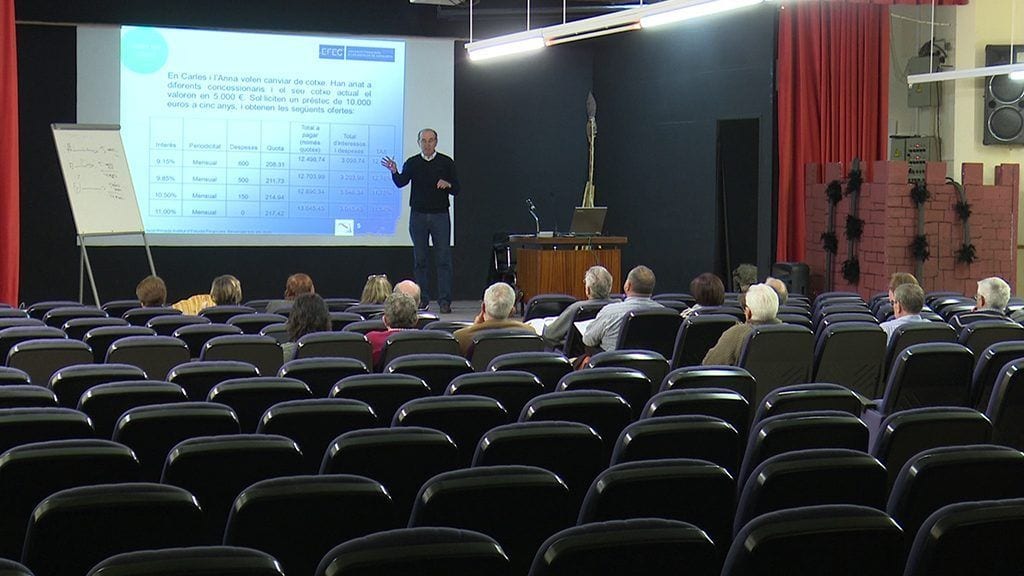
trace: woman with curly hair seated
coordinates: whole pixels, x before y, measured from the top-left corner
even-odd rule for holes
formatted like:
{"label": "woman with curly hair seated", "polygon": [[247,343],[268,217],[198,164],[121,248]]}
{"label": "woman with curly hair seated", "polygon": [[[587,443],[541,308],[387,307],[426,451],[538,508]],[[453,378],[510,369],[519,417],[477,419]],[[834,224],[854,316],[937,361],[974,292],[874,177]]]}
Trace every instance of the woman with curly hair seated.
{"label": "woman with curly hair seated", "polygon": [[298,340],[307,334],[316,332],[331,331],[331,322],[328,308],[322,297],[314,293],[308,293],[298,296],[295,300],[286,327],[289,338],[289,342],[282,344],[283,360],[287,362],[295,358]]}

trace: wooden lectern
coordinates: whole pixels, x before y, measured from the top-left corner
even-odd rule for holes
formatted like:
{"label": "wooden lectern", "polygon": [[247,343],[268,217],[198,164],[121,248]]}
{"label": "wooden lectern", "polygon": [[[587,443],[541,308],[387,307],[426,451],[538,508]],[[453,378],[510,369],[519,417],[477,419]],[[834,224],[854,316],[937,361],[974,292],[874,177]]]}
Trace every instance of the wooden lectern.
{"label": "wooden lectern", "polygon": [[612,294],[621,290],[621,248],[629,239],[619,236],[555,237],[538,237],[534,235],[513,235],[509,237],[509,244],[516,249],[518,288],[523,291],[524,301],[539,294],[554,293],[570,294],[579,299],[586,299],[583,280],[586,270],[595,265],[602,265],[613,275]]}

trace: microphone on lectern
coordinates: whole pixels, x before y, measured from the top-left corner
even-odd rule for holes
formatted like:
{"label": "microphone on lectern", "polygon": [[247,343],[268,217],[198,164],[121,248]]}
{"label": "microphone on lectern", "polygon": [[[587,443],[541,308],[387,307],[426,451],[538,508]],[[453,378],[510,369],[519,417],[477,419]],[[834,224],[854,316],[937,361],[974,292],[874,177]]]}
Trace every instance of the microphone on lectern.
{"label": "microphone on lectern", "polygon": [[539,237],[540,231],[539,219],[536,213],[536,207],[534,203],[531,198],[527,198],[526,200],[528,208],[531,214],[535,221],[536,227],[536,232]]}

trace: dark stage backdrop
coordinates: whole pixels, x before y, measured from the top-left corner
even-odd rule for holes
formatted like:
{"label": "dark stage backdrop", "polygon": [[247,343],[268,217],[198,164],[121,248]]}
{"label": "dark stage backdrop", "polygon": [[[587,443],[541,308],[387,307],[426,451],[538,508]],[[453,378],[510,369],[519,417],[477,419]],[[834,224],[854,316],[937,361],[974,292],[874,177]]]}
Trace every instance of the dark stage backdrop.
{"label": "dark stage backdrop", "polygon": [[[579,202],[586,176],[585,97],[592,88],[598,100],[597,201],[611,209],[605,231],[631,237],[622,265],[649,264],[659,276],[659,291],[684,290],[692,276],[713,266],[716,233],[715,190],[715,133],[718,119],[753,117],[760,118],[758,213],[759,260],[766,266],[772,254],[771,209],[774,10],[768,8],[672,30],[619,35],[600,42],[561,46],[527,58],[480,64],[469,63],[456,45],[455,143],[442,139],[441,150],[455,153],[465,192],[456,200],[454,265],[456,299],[477,299],[485,286],[494,233],[533,230],[524,199],[535,200],[545,229],[567,229],[572,206]],[[18,25],[22,168],[22,301],[77,297],[79,260],[71,218],[48,126],[50,122],[75,122],[75,34],[74,27]],[[386,273],[393,279],[412,276],[411,248],[228,247],[224,248],[154,247],[154,259],[172,300],[207,290],[213,276],[231,272],[241,279],[246,298],[274,297],[281,293],[286,275],[296,271],[310,272],[322,294],[358,295],[368,273]],[[309,7],[318,3],[292,2],[295,11],[283,10],[284,3],[259,0],[236,20],[227,7],[170,12],[165,4],[110,2],[84,3],[18,2],[18,19],[35,20],[228,27],[378,34],[465,35],[450,22],[433,22],[431,9],[373,0],[346,2],[356,15],[345,20],[331,11],[326,17]],[[101,295],[106,300],[131,296],[137,280],[147,272],[142,248],[90,249]],[[396,14],[378,14],[380,5],[391,5]],[[263,18],[255,16],[261,6],[267,9]]]}

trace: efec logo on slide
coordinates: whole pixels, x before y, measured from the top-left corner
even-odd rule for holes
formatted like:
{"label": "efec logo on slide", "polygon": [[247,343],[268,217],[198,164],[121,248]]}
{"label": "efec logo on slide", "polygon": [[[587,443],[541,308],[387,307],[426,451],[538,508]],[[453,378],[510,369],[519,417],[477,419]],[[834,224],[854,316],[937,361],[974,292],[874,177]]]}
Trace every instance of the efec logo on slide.
{"label": "efec logo on slide", "polygon": [[121,55],[124,67],[139,74],[147,74],[155,72],[165,65],[168,55],[168,45],[162,35],[156,30],[149,28],[130,28],[122,37]]}

